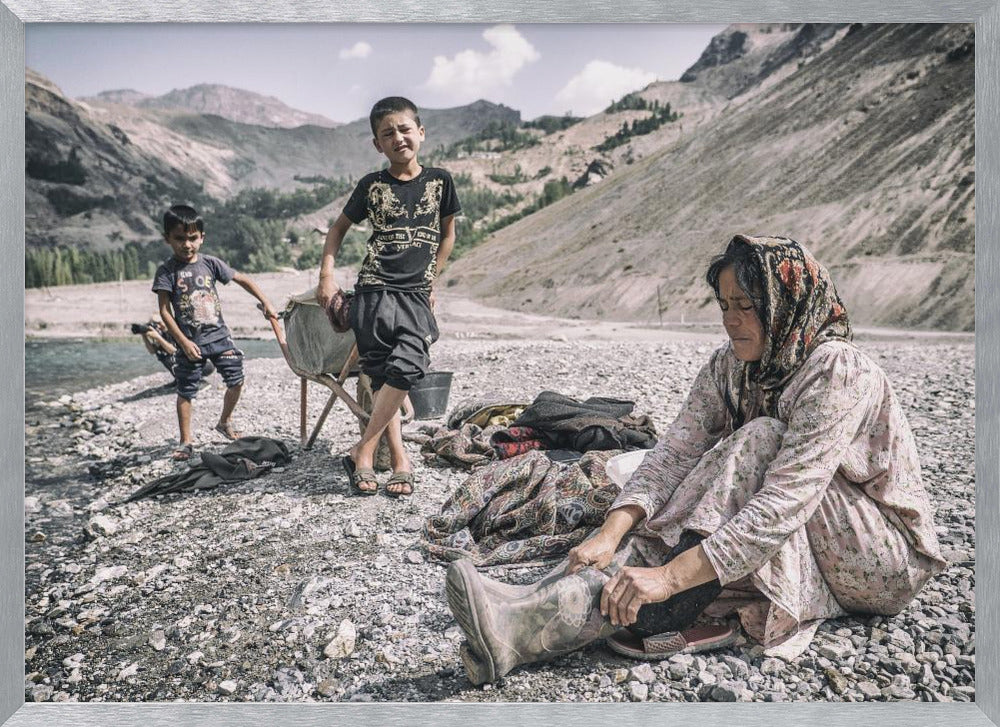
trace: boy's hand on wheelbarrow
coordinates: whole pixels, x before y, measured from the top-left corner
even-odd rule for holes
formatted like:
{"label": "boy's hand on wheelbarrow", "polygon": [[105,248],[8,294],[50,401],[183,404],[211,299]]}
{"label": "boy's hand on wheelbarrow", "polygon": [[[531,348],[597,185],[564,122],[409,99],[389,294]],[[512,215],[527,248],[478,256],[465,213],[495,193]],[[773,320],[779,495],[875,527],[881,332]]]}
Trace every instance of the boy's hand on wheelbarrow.
{"label": "boy's hand on wheelbarrow", "polygon": [[265,301],[257,305],[258,309],[261,310],[266,320],[267,319],[278,319],[278,314],[271,305],[270,302]]}
{"label": "boy's hand on wheelbarrow", "polygon": [[317,301],[321,307],[325,310],[329,307],[330,303],[334,296],[340,289],[332,275],[328,277],[321,276],[318,284],[316,293]]}

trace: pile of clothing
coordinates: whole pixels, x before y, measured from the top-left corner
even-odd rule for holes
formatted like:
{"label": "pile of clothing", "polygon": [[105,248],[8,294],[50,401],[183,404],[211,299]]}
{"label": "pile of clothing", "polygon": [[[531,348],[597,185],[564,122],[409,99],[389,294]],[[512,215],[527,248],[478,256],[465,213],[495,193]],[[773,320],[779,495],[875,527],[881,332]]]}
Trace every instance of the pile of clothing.
{"label": "pile of clothing", "polygon": [[422,533],[424,550],[431,557],[444,561],[471,558],[477,566],[522,563],[559,557],[584,540],[593,529],[601,524],[619,489],[605,474],[605,462],[618,451],[590,452],[574,463],[555,463],[541,451],[532,451],[523,455],[480,468],[458,487],[442,508],[442,513],[427,518]]}
{"label": "pile of clothing", "polygon": [[473,402],[460,406],[449,416],[446,427],[433,428],[413,438],[421,442],[425,460],[430,464],[459,466],[470,470],[494,461],[511,458],[533,450],[544,450],[581,453],[593,451],[648,449],[656,443],[656,430],[649,416],[633,416],[634,402],[606,397],[593,397],[580,401],[556,392],[544,391],[530,404]]}
{"label": "pile of clothing", "polygon": [[602,523],[620,488],[606,475],[605,462],[622,451],[652,448],[656,441],[655,427],[648,416],[633,416],[634,402],[597,396],[581,401],[555,392],[544,391],[531,404],[471,402],[456,408],[447,421],[447,426],[427,431],[422,439],[424,459],[430,464],[457,466],[474,471],[443,506],[442,512],[427,519],[423,531],[423,548],[431,558],[447,561],[470,557],[477,566],[519,563],[561,557]]}
{"label": "pile of clothing", "polygon": [[148,497],[178,492],[190,492],[213,489],[224,483],[247,480],[262,476],[274,468],[291,462],[291,455],[287,445],[282,441],[264,437],[248,436],[237,439],[225,447],[219,454],[204,451],[200,457],[200,462],[183,471],[166,475],[141,487],[130,495],[124,502],[129,502]]}

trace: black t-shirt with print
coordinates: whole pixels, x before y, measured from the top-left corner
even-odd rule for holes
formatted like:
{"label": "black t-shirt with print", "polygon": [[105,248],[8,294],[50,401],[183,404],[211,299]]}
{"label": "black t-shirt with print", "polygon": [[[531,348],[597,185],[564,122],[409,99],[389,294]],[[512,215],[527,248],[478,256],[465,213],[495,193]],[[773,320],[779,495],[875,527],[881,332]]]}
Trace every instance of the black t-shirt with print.
{"label": "black t-shirt with print", "polygon": [[425,167],[416,177],[407,181],[398,180],[385,170],[369,174],[361,179],[344,208],[343,214],[355,224],[367,218],[372,226],[372,234],[367,243],[367,253],[360,270],[356,288],[360,290],[387,289],[409,291],[429,291],[436,273],[436,255],[441,238],[441,219],[457,213],[460,207],[451,174],[441,168]]}

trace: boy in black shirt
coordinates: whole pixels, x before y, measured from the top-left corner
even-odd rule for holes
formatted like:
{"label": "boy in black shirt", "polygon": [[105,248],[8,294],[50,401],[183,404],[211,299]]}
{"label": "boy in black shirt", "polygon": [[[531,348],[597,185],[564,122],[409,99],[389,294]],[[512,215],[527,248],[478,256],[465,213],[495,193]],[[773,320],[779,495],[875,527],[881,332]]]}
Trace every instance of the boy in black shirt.
{"label": "boy in black shirt", "polygon": [[389,160],[389,169],[364,176],[328,233],[323,252],[316,298],[325,309],[341,292],[333,279],[334,260],[349,226],[368,218],[373,228],[350,308],[350,320],[358,345],[363,370],[371,377],[375,398],[371,418],[359,443],[341,461],[356,493],[374,495],[379,487],[371,465],[381,433],[386,430],[393,470],[385,489],[390,496],[412,495],[414,485],[411,465],[403,447],[399,409],[410,388],[424,376],[429,366],[429,348],[439,335],[433,312],[432,284],[455,245],[455,215],[460,209],[452,178],[445,170],[421,166],[416,158],[425,133],[414,104],[403,97],[388,97],[376,103],[369,115],[375,148]]}

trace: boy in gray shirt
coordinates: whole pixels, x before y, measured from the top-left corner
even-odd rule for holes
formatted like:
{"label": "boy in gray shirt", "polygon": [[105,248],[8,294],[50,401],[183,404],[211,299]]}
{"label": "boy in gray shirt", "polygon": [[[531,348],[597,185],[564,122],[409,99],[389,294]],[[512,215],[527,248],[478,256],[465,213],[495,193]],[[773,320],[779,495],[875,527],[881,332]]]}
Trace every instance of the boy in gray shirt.
{"label": "boy in gray shirt", "polygon": [[160,265],[155,274],[152,288],[158,297],[160,317],[179,348],[174,369],[177,386],[177,410],[180,434],[179,444],[173,455],[174,460],[187,460],[194,454],[191,427],[192,400],[197,393],[205,359],[212,362],[227,387],[220,419],[215,430],[232,440],[242,435],[232,427],[231,416],[240,397],[244,380],[242,351],[236,348],[222,315],[221,305],[216,289],[216,282],[226,284],[233,280],[261,302],[265,318],[278,317],[268,299],[249,276],[235,271],[220,259],[199,253],[204,237],[204,222],[195,209],[184,205],[174,205],[164,215],[164,238],[173,251],[173,256]]}

